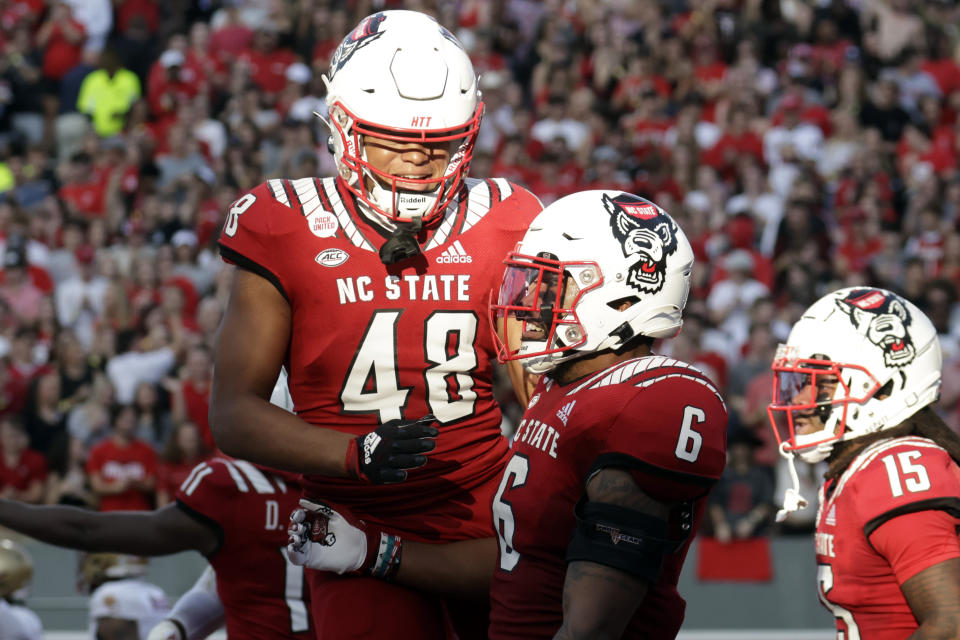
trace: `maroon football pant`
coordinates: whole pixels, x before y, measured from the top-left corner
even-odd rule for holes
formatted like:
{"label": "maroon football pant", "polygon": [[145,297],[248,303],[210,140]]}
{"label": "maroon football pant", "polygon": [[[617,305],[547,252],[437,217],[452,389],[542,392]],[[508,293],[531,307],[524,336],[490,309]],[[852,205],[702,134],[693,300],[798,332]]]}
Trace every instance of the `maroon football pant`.
{"label": "maroon football pant", "polygon": [[478,640],[486,637],[488,622],[488,604],[457,601],[445,602],[442,598],[398,585],[367,577],[343,577],[330,573],[307,570],[311,599],[311,615],[318,638],[336,640],[361,640],[388,638],[395,640]]}

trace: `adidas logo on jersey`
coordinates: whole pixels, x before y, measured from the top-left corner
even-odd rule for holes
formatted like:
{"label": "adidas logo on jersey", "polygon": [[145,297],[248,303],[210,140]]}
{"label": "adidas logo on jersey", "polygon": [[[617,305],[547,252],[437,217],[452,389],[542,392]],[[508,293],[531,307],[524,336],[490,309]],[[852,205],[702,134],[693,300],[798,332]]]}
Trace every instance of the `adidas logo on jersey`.
{"label": "adidas logo on jersey", "polygon": [[467,254],[459,240],[456,240],[453,245],[441,253],[441,255],[436,258],[436,263],[441,264],[464,263],[472,263],[472,257]]}
{"label": "adidas logo on jersey", "polygon": [[557,417],[561,422],[566,427],[569,416],[577,400],[573,400],[562,407],[557,413]]}

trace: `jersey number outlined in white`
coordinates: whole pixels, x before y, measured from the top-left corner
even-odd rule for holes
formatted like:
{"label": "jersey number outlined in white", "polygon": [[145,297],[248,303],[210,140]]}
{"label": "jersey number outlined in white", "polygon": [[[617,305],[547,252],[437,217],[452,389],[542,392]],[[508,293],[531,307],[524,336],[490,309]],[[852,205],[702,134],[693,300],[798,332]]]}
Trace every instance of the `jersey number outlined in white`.
{"label": "jersey number outlined in white", "polygon": [[703,436],[692,428],[693,422],[700,423],[704,422],[706,418],[706,414],[703,409],[690,405],[685,406],[678,440],[675,451],[675,456],[679,459],[692,463],[697,461],[702,445]]}
{"label": "jersey number outlined in white", "polygon": [[494,498],[492,508],[495,528],[497,535],[500,551],[499,558],[499,566],[503,571],[510,572],[516,567],[521,555],[513,546],[513,539],[515,531],[515,520],[511,503],[503,497],[508,487],[512,489],[524,486],[529,470],[529,461],[527,457],[520,454],[515,454],[508,463],[505,469],[497,492]]}
{"label": "jersey number outlined in white", "polygon": [[[474,312],[433,312],[424,322],[424,359],[433,365],[426,369],[423,376],[427,389],[427,401],[430,411],[440,423],[445,424],[472,414],[477,396],[471,371],[477,367],[478,361],[475,345],[478,321]],[[362,413],[377,412],[381,423],[401,419],[411,388],[399,386],[397,328],[402,310],[377,310],[373,315],[343,383],[340,400],[345,413]]]}
{"label": "jersey number outlined in white", "polygon": [[[898,453],[896,457],[892,454],[880,458],[886,469],[893,498],[904,496],[904,488],[911,493],[917,493],[929,490],[931,486],[928,473],[923,465],[913,461],[922,456],[920,451],[913,450]],[[901,484],[901,475],[904,480]]]}
{"label": "jersey number outlined in white", "polygon": [[859,628],[855,621],[852,613],[846,609],[829,601],[826,595],[833,589],[834,581],[832,566],[828,564],[819,564],[818,569],[818,596],[823,605],[839,620],[845,625],[846,631],[837,629],[837,640],[861,640]]}

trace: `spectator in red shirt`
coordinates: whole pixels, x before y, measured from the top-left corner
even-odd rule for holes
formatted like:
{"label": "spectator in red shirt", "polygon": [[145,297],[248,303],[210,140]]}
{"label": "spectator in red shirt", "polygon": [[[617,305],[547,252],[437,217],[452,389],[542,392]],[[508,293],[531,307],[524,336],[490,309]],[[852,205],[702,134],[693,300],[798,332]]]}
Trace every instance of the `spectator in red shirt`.
{"label": "spectator in red shirt", "polygon": [[211,46],[211,36],[209,26],[203,22],[196,22],[191,27],[189,37],[189,47],[185,54],[187,67],[196,69],[202,75],[198,78],[218,89],[222,89],[226,87],[228,75],[228,68],[219,52]]}
{"label": "spectator in red shirt", "polygon": [[98,180],[93,169],[93,162],[91,157],[87,152],[79,151],[71,155],[69,163],[64,167],[64,181],[57,194],[66,205],[70,214],[86,219],[103,217],[106,213],[104,194],[104,183]]}
{"label": "spectator in red shirt", "polygon": [[42,291],[33,284],[29,276],[26,253],[23,247],[10,243],[4,252],[3,275],[3,281],[0,285],[0,297],[6,302],[21,324],[32,324],[39,318],[40,308],[44,295]]}
{"label": "spectator in red shirt", "polygon": [[742,105],[736,105],[729,110],[727,117],[727,124],[723,134],[715,145],[711,148],[701,152],[701,161],[717,169],[725,179],[730,180],[735,177],[735,166],[743,155],[752,156],[758,162],[763,163],[763,140],[756,132],[751,130],[748,113]]}
{"label": "spectator in red shirt", "polygon": [[184,55],[180,50],[171,48],[163,52],[156,63],[152,66],[148,80],[147,94],[152,113],[158,119],[173,117],[180,103],[191,99],[206,89],[202,71],[193,64],[188,64]]}
{"label": "spectator in red shirt", "polygon": [[160,20],[160,2],[156,0],[115,0],[117,30],[122,33],[128,30],[132,21],[137,18],[141,19],[145,22],[146,28],[150,34],[157,34]]}
{"label": "spectator in red shirt", "polygon": [[64,2],[57,1],[52,4],[47,19],[37,32],[36,43],[43,51],[43,63],[42,68],[44,77],[57,84],[67,72],[81,61],[85,34],[83,25],[72,17],[70,6]]}
{"label": "spectator in red shirt", "polygon": [[47,470],[47,464],[43,454],[28,448],[29,438],[23,423],[17,416],[7,415],[0,419],[0,497],[31,503],[39,503],[43,501]]}
{"label": "spectator in red shirt", "polygon": [[283,89],[286,83],[285,71],[290,64],[296,61],[294,54],[288,49],[278,47],[278,34],[275,27],[265,23],[259,27],[255,34],[252,47],[242,52],[237,59],[237,64],[245,65],[251,79],[262,91],[272,97]]}
{"label": "spectator in red shirt", "polygon": [[230,59],[237,57],[248,48],[254,37],[253,31],[243,22],[238,4],[227,3],[223,9],[225,20],[211,33],[211,48],[220,55]]}
{"label": "spectator in red shirt", "polygon": [[136,424],[134,408],[129,405],[120,405],[114,409],[112,433],[109,437],[91,448],[86,467],[93,490],[99,498],[101,511],[147,510],[153,509],[153,495],[156,481],[157,457],[151,445],[133,437]]}
{"label": "spectator in red shirt", "polygon": [[204,443],[197,425],[188,421],[181,423],[170,432],[160,457],[160,462],[158,468],[157,491],[157,508],[161,508],[170,503],[178,488],[197,464],[210,456],[210,451]]}

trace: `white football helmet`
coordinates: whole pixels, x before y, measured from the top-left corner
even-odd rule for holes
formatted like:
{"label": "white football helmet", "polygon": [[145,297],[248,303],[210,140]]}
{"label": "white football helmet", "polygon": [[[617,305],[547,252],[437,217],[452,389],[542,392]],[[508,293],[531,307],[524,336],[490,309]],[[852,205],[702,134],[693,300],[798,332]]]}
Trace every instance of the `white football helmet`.
{"label": "white football helmet", "polygon": [[[359,201],[390,221],[421,219],[426,221],[441,214],[460,188],[470,164],[483,110],[473,66],[461,43],[432,17],[415,11],[393,10],[369,15],[343,40],[332,56],[329,73],[324,79],[328,90],[326,100],[329,110],[332,146],[340,175]],[[444,175],[438,179],[415,179],[408,177],[403,182],[430,186],[428,191],[402,190],[396,177],[377,169],[368,162],[364,142],[365,135],[395,141],[449,142],[451,155]]]}
{"label": "white football helmet", "polygon": [[767,411],[783,455],[796,454],[809,463],[826,459],[836,442],[895,427],[922,408],[936,401],[939,394],[942,358],[937,332],[929,319],[912,303],[892,292],[878,288],[856,287],[833,291],[813,304],[793,327],[786,343],[779,346],[772,368],[774,372],[773,399]]}
{"label": "white football helmet", "polygon": [[[665,338],[677,335],[682,325],[682,312],[688,297],[694,253],[685,235],[671,217],[654,203],[632,194],[610,190],[592,190],[565,196],[544,209],[532,222],[522,240],[504,262],[507,266],[496,304],[491,304],[492,326],[505,328],[502,340],[495,330],[499,361],[522,359],[525,370],[540,375],[553,369],[557,364],[602,350],[619,348],[635,336]],[[621,311],[624,302],[632,303]]]}

